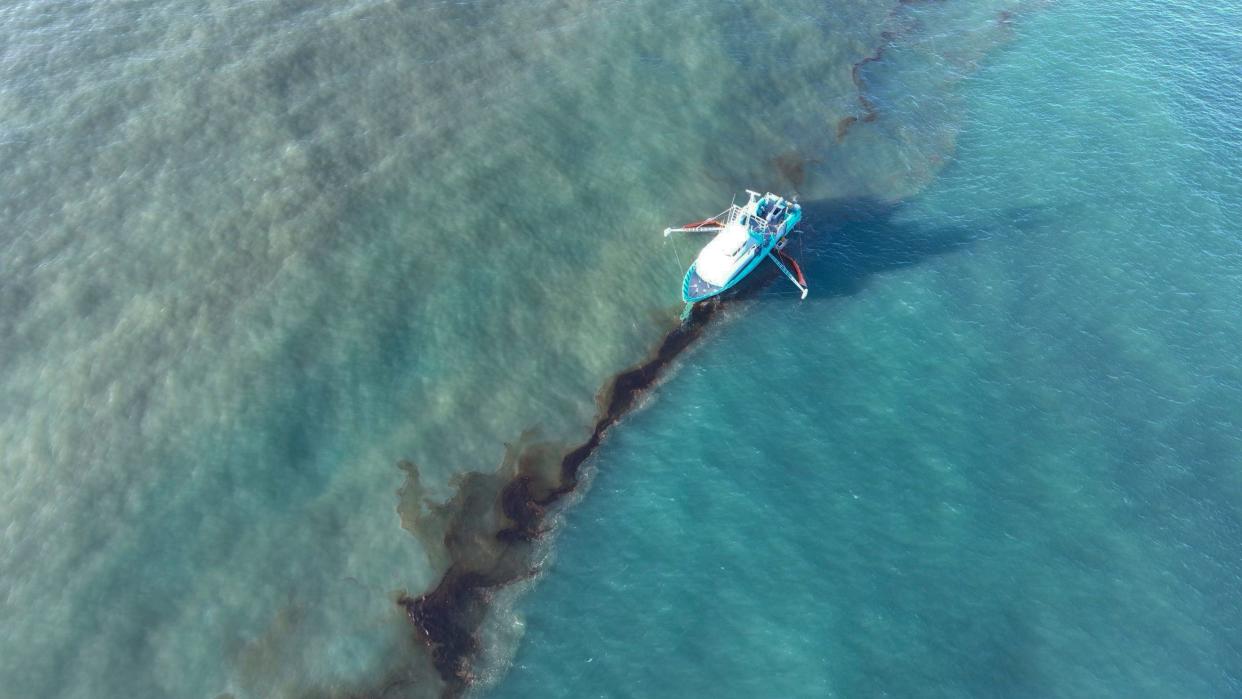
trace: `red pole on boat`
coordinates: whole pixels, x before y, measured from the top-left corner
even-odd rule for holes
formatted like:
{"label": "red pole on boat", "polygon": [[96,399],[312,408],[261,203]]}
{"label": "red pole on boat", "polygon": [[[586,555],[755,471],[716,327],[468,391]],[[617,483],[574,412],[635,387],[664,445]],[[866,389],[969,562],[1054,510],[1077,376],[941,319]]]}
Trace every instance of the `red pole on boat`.
{"label": "red pole on boat", "polygon": [[692,229],[695,228],[722,227],[722,224],[714,218],[709,218],[697,222],[686,224],[682,228]]}

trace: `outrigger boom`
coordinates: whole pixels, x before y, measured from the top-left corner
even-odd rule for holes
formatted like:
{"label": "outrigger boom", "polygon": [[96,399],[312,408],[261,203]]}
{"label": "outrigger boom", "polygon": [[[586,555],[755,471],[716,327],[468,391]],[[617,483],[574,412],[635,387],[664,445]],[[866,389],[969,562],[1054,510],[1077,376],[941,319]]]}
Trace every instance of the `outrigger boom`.
{"label": "outrigger boom", "polygon": [[[781,262],[777,255],[770,251],[768,256],[776,265],[780,270],[801,292],[801,299],[805,299],[809,293],[809,289],[803,281],[799,281],[800,273],[799,271],[799,277],[795,277],[793,273]],[[796,269],[796,262],[794,264]]]}
{"label": "outrigger boom", "polygon": [[[802,211],[800,205],[771,193],[761,194],[747,189],[749,197],[745,206],[731,205],[729,209],[713,217],[679,227],[665,229],[664,234],[712,231],[717,235],[704,247],[686,273],[682,287],[683,300],[692,304],[718,295],[730,289],[755,269],[765,257],[771,259],[781,271],[800,291],[803,299],[808,295],[808,288],[796,262],[780,253],[794,227],[801,219]],[[777,256],[785,257],[796,272],[796,276]]]}
{"label": "outrigger boom", "polygon": [[724,226],[723,220],[730,213],[729,209],[716,216],[678,228],[666,228],[663,235],[666,237],[673,233],[686,232],[701,232],[707,230],[718,230]]}

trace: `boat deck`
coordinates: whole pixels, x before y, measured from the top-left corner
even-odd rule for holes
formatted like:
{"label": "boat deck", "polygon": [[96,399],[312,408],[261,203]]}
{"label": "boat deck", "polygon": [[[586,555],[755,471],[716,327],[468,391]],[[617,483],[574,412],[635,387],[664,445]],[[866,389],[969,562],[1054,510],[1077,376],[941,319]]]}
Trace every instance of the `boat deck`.
{"label": "boat deck", "polygon": [[724,288],[708,282],[700,277],[695,269],[692,269],[685,286],[684,295],[687,299],[701,299],[718,293]]}

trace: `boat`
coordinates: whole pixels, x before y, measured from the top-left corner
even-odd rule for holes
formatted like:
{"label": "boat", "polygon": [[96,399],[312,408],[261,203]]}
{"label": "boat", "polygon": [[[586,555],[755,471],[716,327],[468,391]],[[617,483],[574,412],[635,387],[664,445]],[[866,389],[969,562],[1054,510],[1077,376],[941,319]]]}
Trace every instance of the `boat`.
{"label": "boat", "polygon": [[[771,193],[760,194],[747,189],[748,201],[743,205],[734,204],[716,216],[679,227],[664,229],[665,237],[677,233],[716,232],[715,236],[700,252],[685,274],[682,285],[682,296],[685,303],[693,304],[719,295],[731,289],[752,272],[766,259],[770,259],[801,292],[801,298],[806,299],[808,289],[805,280],[795,261],[780,253],[802,216],[802,208],[798,203]],[[790,267],[798,272],[795,276]]]}

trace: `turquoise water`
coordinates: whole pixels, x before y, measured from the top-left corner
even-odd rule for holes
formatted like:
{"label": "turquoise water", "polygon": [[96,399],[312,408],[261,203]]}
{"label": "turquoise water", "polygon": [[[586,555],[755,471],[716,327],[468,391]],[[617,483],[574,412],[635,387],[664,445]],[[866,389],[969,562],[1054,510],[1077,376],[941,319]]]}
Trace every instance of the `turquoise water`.
{"label": "turquoise water", "polygon": [[661,239],[663,226],[717,212],[746,186],[800,194],[812,229],[799,252],[814,289],[804,304],[780,284],[732,304],[640,410],[614,430],[592,465],[599,473],[548,545],[542,578],[499,592],[477,667],[481,690],[508,696],[698,694],[1237,694],[1235,651],[1238,418],[1236,229],[1239,95],[1238,12],[1146,3],[1116,14],[1079,2],[593,2],[15,2],[0,10],[0,479],[0,697],[438,696],[441,684],[396,598],[430,589],[449,565],[439,512],[468,473],[495,471],[509,445],[536,438],[560,446],[586,437],[608,377],[641,359],[678,318],[677,284],[697,241]]}
{"label": "turquoise water", "polygon": [[[439,682],[396,599],[432,587],[449,564],[436,513],[465,473],[495,471],[509,444],[533,434],[556,445],[583,439],[596,412],[595,394],[613,373],[641,359],[679,315],[675,284],[694,241],[664,241],[657,232],[680,217],[713,213],[746,185],[798,192],[807,200],[833,193],[889,201],[923,187],[951,152],[956,120],[938,117],[958,73],[1005,38],[996,12],[1020,3],[996,0],[966,11],[920,13],[891,2],[714,3],[482,2],[138,2],[15,2],[0,9],[0,357],[0,605],[0,693],[16,696],[277,696],[439,693]],[[919,51],[923,24],[945,32],[953,52]],[[902,48],[920,78],[902,85]],[[886,46],[894,60],[853,67]],[[862,83],[875,95],[871,108],[859,100]],[[891,118],[865,121],[881,107]]]}
{"label": "turquoise water", "polygon": [[828,200],[807,211],[816,230],[803,257],[813,294],[803,304],[780,283],[728,310],[727,318],[600,450],[590,491],[567,512],[541,578],[504,624],[522,637],[508,676],[489,694],[496,697],[752,696],[1235,696],[1242,692],[1242,606],[1237,593],[1242,567],[1242,334],[1241,217],[1242,11],[1148,2],[1115,8],[1080,1],[1059,3],[1016,19],[1013,38],[958,85],[964,115],[951,164],[922,193],[894,205]]}

